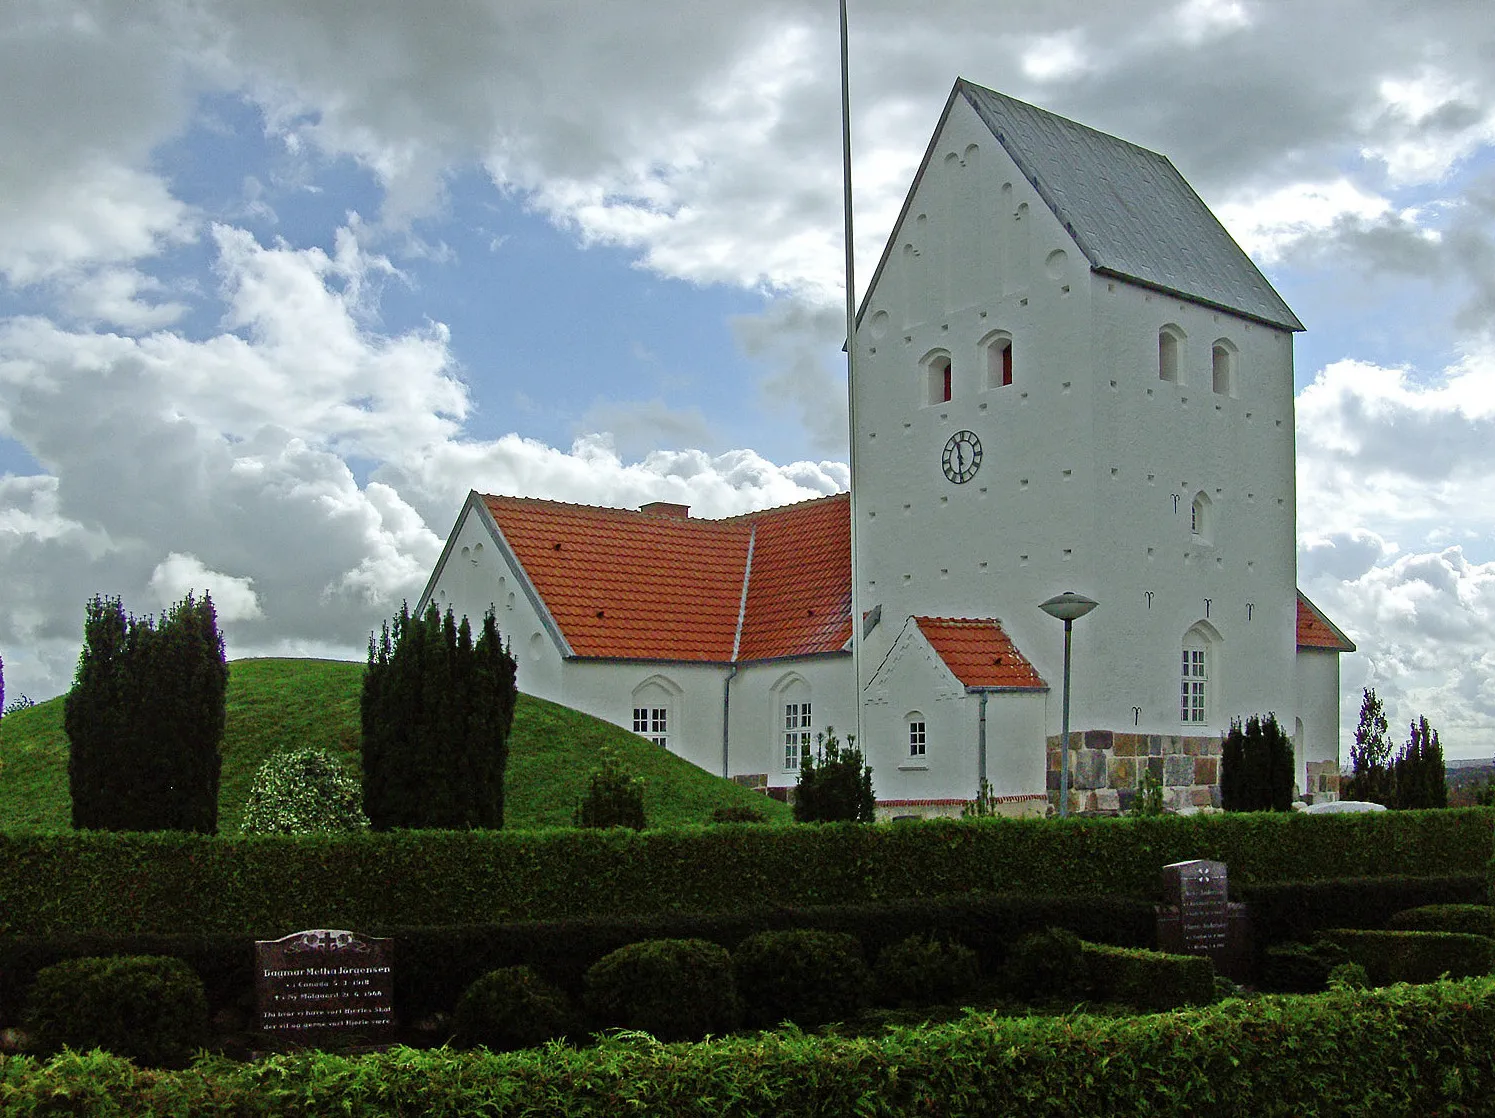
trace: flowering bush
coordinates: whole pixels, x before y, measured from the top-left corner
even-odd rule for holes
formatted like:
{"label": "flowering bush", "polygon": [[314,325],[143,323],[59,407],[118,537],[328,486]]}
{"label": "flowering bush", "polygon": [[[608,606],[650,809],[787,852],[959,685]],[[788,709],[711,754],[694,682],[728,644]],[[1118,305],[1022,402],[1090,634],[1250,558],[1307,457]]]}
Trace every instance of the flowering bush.
{"label": "flowering bush", "polygon": [[362,809],[362,790],[358,781],[324,751],[305,748],[274,755],[261,766],[254,779],[244,812],[240,830],[249,834],[300,834],[365,830],[370,824]]}

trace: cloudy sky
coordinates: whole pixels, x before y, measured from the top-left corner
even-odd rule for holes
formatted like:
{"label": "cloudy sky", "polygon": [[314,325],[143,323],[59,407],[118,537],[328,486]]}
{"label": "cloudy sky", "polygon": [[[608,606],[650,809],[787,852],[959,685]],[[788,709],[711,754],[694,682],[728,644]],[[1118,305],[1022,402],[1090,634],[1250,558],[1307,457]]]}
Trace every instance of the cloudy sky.
{"label": "cloudy sky", "polygon": [[[343,0],[6,0],[0,31],[0,639],[8,692],[46,698],[67,688],[77,662],[84,600],[102,590],[141,613],[210,586],[232,654],[360,655],[370,627],[420,590],[468,488],[625,506],[666,498],[718,515],[832,492],[847,485],[841,290],[838,50],[835,0],[450,0],[439,5]],[[1297,341],[1300,583],[1361,645],[1344,663],[1345,721],[1352,727],[1362,685],[1377,687],[1395,724],[1426,712],[1453,756],[1495,754],[1495,23],[1487,0],[1241,0],[1004,2],[851,0],[859,275],[868,276],[955,76],[961,75],[1168,154],[1310,327]]]}

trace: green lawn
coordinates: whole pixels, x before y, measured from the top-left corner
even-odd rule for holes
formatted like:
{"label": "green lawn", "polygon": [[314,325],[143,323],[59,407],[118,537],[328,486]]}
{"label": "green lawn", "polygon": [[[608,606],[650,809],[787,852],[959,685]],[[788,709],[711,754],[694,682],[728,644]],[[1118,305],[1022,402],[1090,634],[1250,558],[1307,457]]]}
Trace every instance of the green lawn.
{"label": "green lawn", "polygon": [[[567,825],[601,747],[611,747],[629,769],[646,780],[646,807],[651,825],[669,826],[707,822],[714,808],[731,804],[753,805],[774,822],[789,822],[792,812],[784,805],[720,779],[618,727],[556,704],[520,695],[511,738],[507,777],[506,824],[516,829]],[[293,659],[254,659],[231,663],[220,792],[220,833],[236,833],[253,774],[268,756],[279,750],[313,746],[339,756],[355,775],[359,769],[359,696],[364,665],[359,663]],[[68,829],[67,742],[63,729],[63,701],[61,697],[0,719],[0,831],[53,831]]]}

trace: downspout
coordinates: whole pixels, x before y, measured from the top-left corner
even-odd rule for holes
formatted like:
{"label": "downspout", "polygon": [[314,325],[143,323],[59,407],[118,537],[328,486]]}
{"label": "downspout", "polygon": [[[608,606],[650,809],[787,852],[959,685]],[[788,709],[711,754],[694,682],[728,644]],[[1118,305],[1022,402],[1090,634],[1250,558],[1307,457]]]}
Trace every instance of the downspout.
{"label": "downspout", "polygon": [[978,797],[984,792],[987,782],[987,710],[988,691],[982,689],[979,693],[978,741]]}
{"label": "downspout", "polygon": [[756,534],[756,523],[750,526],[750,534],[740,597],[739,612],[734,640],[731,667],[723,682],[722,751],[722,777],[730,780],[729,740],[730,736],[730,686],[739,671],[738,662],[741,638],[744,626],[746,605]]}

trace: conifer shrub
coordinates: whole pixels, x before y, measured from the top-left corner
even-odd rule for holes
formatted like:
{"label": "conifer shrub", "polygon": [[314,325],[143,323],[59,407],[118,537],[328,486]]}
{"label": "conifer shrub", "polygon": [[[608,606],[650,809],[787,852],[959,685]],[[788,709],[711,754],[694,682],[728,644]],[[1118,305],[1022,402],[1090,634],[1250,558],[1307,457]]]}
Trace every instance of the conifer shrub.
{"label": "conifer shrub", "polygon": [[159,956],[78,957],[41,969],[28,997],[24,1020],[32,1048],[42,1055],[52,1055],[66,1047],[79,1051],[101,1048],[144,1065],[183,1067],[208,1037],[207,1003],[201,979],[180,959]]}
{"label": "conifer shrub", "polygon": [[1001,984],[1010,995],[1022,1001],[1035,1002],[1084,997],[1088,984],[1088,970],[1084,955],[1084,942],[1068,929],[1052,927],[1025,935],[1013,945],[1002,968]]}
{"label": "conifer shrub", "polygon": [[795,792],[794,817],[797,822],[826,822],[849,821],[872,823],[875,818],[875,796],[873,791],[871,770],[851,735],[843,746],[830,726],[826,732],[817,736],[816,749],[804,749]]}
{"label": "conifer shrub", "polygon": [[879,954],[873,972],[879,1004],[900,1008],[949,1003],[971,991],[979,977],[978,959],[974,951],[960,943],[923,935],[913,935],[883,949]]}
{"label": "conifer shrub", "polygon": [[262,765],[255,775],[243,813],[240,829],[247,834],[312,834],[367,830],[369,822],[362,809],[362,791],[359,782],[325,751],[311,748],[276,753]]}
{"label": "conifer shrub", "polygon": [[630,944],[607,954],[589,969],[584,981],[587,1010],[598,1025],[646,1031],[661,1041],[687,1041],[729,1032],[737,1026],[740,1014],[731,958],[722,946],[702,939],[659,939]]}
{"label": "conifer shrub", "polygon": [[639,831],[645,829],[647,822],[644,800],[644,781],[627,771],[611,749],[603,749],[600,753],[601,766],[592,773],[586,790],[576,806],[573,819],[577,827],[601,829],[623,827]]}
{"label": "conifer shrub", "polygon": [[64,726],[69,742],[68,774],[74,828],[119,831],[177,830],[216,834],[222,739],[226,720],[227,664],[211,598],[188,595],[158,618],[126,616],[120,598],[94,597],[85,609],[84,644],[73,686],[65,701]]}
{"label": "conifer shrub", "polygon": [[1479,904],[1430,904],[1397,912],[1386,922],[1389,930],[1450,932],[1490,936],[1495,935],[1495,907]]}
{"label": "conifer shrub", "polygon": [[491,610],[486,613],[476,638],[466,617],[457,622],[450,608],[443,616],[433,602],[423,617],[412,617],[406,605],[376,640],[371,633],[360,705],[364,808],[374,829],[499,829],[504,821],[504,780],[516,694],[516,662],[502,641]]}
{"label": "conifer shrub", "polygon": [[1328,977],[1328,988],[1336,990],[1361,990],[1369,988],[1370,984],[1366,969],[1359,963],[1350,962],[1337,965],[1330,970]]}
{"label": "conifer shrub", "polygon": [[1254,714],[1246,720],[1234,719],[1222,745],[1220,784],[1223,808],[1227,811],[1288,811],[1292,802],[1294,766],[1292,741],[1270,712],[1264,719]]}
{"label": "conifer shrub", "polygon": [[531,967],[520,965],[490,971],[470,985],[458,1001],[454,1015],[455,1041],[464,1047],[484,1046],[496,1052],[534,1047],[565,1035],[571,1022],[571,1008],[564,993],[543,979]]}
{"label": "conifer shrub", "polygon": [[787,1020],[808,1029],[851,1017],[869,1003],[872,982],[858,940],[850,934],[809,929],[789,929],[760,932],[745,939],[731,956],[737,986],[743,997],[746,1022],[754,1028],[772,1027]]}

